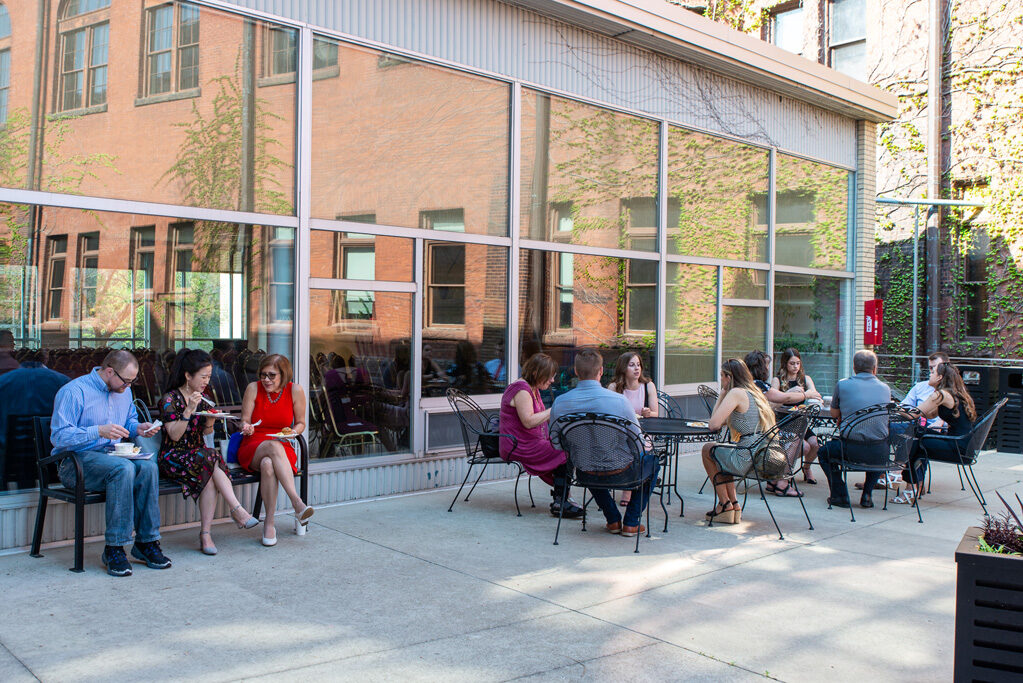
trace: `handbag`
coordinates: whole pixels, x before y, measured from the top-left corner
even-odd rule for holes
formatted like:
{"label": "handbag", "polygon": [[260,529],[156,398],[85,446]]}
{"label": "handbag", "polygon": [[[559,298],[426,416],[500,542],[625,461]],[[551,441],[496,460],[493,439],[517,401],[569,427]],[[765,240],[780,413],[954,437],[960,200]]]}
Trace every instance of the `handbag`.
{"label": "handbag", "polygon": [[[156,454],[160,451],[162,443],[162,431],[158,431],[155,435],[149,436],[136,435],[133,440],[136,445],[140,448],[142,453],[149,453]],[[151,423],[154,421],[147,406],[141,400],[136,398],[133,401],[137,414],[141,418],[139,422],[146,422]]]}
{"label": "handbag", "polygon": [[758,477],[763,480],[774,480],[786,478],[789,473],[789,460],[784,449],[777,439],[763,439],[753,453],[752,461]]}

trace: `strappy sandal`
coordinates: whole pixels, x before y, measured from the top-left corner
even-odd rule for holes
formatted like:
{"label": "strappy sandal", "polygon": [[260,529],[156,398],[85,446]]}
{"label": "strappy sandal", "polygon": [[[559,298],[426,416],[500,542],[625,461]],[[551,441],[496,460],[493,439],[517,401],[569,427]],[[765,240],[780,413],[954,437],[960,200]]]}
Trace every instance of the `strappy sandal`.
{"label": "strappy sandal", "polygon": [[720,504],[721,509],[716,508],[705,515],[708,521],[727,524],[737,524],[742,513],[733,502],[725,502]]}
{"label": "strappy sandal", "polygon": [[812,472],[812,464],[810,465],[802,465],[802,471],[803,479],[804,483],[812,485],[817,485],[818,481],[813,477]]}
{"label": "strappy sandal", "polygon": [[783,488],[775,486],[774,491],[774,495],[778,497],[794,497],[799,498],[803,497],[803,493],[798,491],[790,482],[788,485]]}
{"label": "strappy sandal", "polygon": [[777,494],[778,488],[773,482],[766,482],[764,489],[769,493],[773,493]]}

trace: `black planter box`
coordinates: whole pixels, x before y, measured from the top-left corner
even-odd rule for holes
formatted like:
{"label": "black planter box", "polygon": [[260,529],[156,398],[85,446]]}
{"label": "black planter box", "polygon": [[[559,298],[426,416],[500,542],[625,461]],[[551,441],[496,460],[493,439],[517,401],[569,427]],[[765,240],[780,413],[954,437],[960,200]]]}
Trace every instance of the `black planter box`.
{"label": "black planter box", "polygon": [[1023,681],[1023,557],[979,552],[977,537],[983,531],[975,526],[967,530],[955,554],[957,570],[954,672],[954,681]]}

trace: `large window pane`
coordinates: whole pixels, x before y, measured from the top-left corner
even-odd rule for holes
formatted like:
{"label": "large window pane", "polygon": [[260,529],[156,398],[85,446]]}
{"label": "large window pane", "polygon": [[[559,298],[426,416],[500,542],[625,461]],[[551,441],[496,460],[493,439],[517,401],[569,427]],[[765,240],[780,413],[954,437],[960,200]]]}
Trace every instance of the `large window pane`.
{"label": "large window pane", "polygon": [[768,222],[766,209],[769,175],[769,151],[676,127],[668,127],[668,253],[766,262]]}
{"label": "large window pane", "polygon": [[409,239],[349,232],[340,232],[313,230],[311,234],[310,259],[311,276],[317,278],[394,281],[401,282],[411,282],[413,278],[413,240]]}
{"label": "large window pane", "polygon": [[[312,457],[320,459],[340,459],[410,451],[411,364],[412,354],[410,343],[412,316],[412,295],[408,293],[356,291],[310,290],[310,449]],[[372,294],[375,305],[368,311],[360,310],[351,315],[349,306],[353,293],[358,297]]]}
{"label": "large window pane", "polygon": [[424,323],[422,357],[422,387],[424,396],[441,396],[451,386],[472,394],[501,393],[508,380],[506,348],[507,316],[507,284],[508,250],[502,247],[444,242],[427,242],[425,251]]}
{"label": "large window pane", "polygon": [[778,153],[777,158],[776,200],[777,208],[776,233],[776,262],[785,265],[839,269],[845,269],[847,265],[849,208],[849,194],[852,175],[849,171]]}
{"label": "large window pane", "polygon": [[313,81],[312,162],[312,215],[332,219],[352,214],[373,214],[378,224],[507,236],[508,172],[510,86],[456,71],[331,41],[340,50],[339,77]]}
{"label": "large window pane", "polygon": [[717,312],[717,268],[713,266],[667,263],[667,313],[665,361],[665,383],[672,384],[703,382],[713,382],[718,378],[715,367]]}
{"label": "large window pane", "polygon": [[[15,345],[13,359],[25,365],[22,373],[6,372],[0,379],[0,423],[6,424],[7,415],[51,415],[54,393],[51,371],[73,378],[89,372],[111,348],[129,348],[140,361],[140,378],[132,392],[153,409],[166,390],[175,355],[183,348],[202,348],[212,353],[215,363],[210,393],[222,407],[238,406],[247,383],[254,381],[258,359],[265,353],[293,354],[294,237],[291,229],[118,213],[0,204],[0,242],[5,246],[0,264],[0,330],[11,332]],[[0,487],[33,485],[15,472]],[[24,456],[30,464],[32,453],[15,455],[7,451],[8,463]],[[49,370],[32,365],[45,362]],[[36,386],[49,388],[32,394]]]}
{"label": "large window pane", "polygon": [[605,358],[605,384],[611,380],[615,360],[625,350],[640,352],[647,372],[653,373],[655,334],[650,330],[630,328],[628,279],[630,272],[640,272],[649,266],[646,261],[523,249],[520,258],[520,363],[524,363],[531,355],[541,351],[551,356],[560,366],[560,371],[545,400],[571,389],[576,383],[573,366],[576,351],[584,346],[598,349]]}
{"label": "large window pane", "polygon": [[659,142],[659,123],[652,121],[533,91],[523,90],[521,133],[521,235],[526,238],[595,246],[656,250],[657,161]]}
{"label": "large window pane", "polygon": [[839,378],[841,352],[845,343],[847,281],[816,276],[776,273],[775,280],[774,346],[778,352],[790,346],[800,350],[806,372],[812,376],[819,391],[824,394],[830,394]]}
{"label": "large window pane", "polygon": [[724,299],[735,299],[766,300],[768,271],[726,267],[723,270],[722,295]]}
{"label": "large window pane", "polygon": [[[261,42],[257,38],[267,24],[210,8],[177,1],[165,3],[51,3],[51,24],[38,64],[32,44],[40,42],[37,26],[39,0],[8,2],[21,51],[13,55],[7,125],[0,129],[0,147],[13,151],[0,170],[0,185],[121,199],[289,215],[294,213],[296,84],[257,88]],[[42,92],[45,101],[33,106],[33,92]],[[137,45],[128,55],[123,47]]]}
{"label": "large window pane", "polygon": [[767,308],[736,306],[723,306],[722,311],[721,335],[722,339],[722,360],[733,358],[742,359],[747,353],[753,350],[766,350],[766,326]]}

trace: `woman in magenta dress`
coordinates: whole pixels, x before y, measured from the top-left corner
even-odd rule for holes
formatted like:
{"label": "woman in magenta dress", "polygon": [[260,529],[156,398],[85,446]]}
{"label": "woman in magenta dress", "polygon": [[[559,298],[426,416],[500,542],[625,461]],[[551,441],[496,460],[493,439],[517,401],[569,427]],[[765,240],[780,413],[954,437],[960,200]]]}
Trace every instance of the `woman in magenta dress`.
{"label": "woman in magenta dress", "polygon": [[258,370],[258,381],[250,383],[244,393],[242,405],[242,432],[245,436],[238,450],[238,462],[244,469],[260,473],[260,488],[266,511],[262,544],[273,547],[277,541],[274,520],[279,482],[292,502],[296,520],[303,524],[312,516],[314,509],[302,501],[295,487],[296,457],[293,447],[273,435],[287,429],[295,436],[305,431],[306,398],[301,387],[292,383],[292,367],[287,358],[278,354],[269,354],[261,360]]}
{"label": "woman in magenta dress", "polygon": [[[521,378],[509,383],[503,394],[500,405],[499,424],[500,433],[513,435],[517,440],[517,446],[507,439],[500,439],[500,454],[503,459],[521,463],[526,472],[536,476],[555,488],[551,492],[554,499],[550,506],[551,514],[558,517],[561,497],[560,487],[564,485],[566,455],[552,445],[549,439],[547,425],[550,413],[540,398],[539,392],[550,386],[558,370],[557,364],[546,354],[538,353],[530,357],[523,366]],[[583,510],[569,498],[563,516],[571,518],[581,516]]]}

